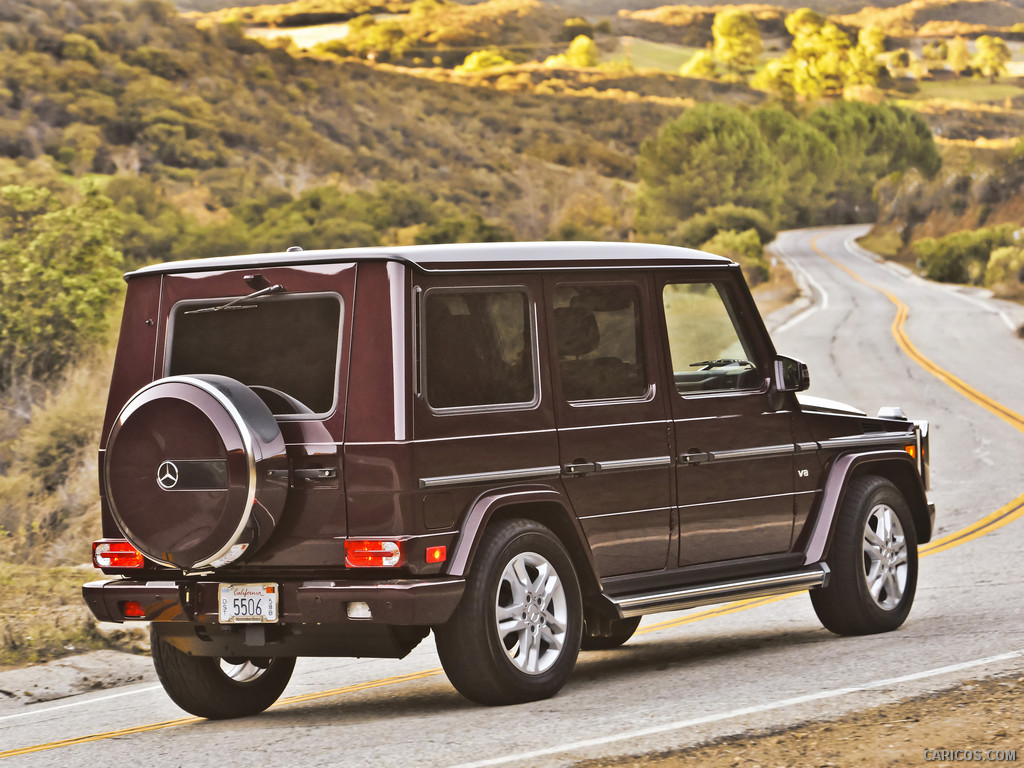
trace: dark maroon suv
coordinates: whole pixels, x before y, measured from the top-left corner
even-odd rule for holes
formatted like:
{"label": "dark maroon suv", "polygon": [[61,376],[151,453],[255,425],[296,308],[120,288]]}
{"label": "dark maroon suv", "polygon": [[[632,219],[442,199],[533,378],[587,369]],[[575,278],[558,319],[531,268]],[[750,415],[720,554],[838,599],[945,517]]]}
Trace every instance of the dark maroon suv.
{"label": "dark maroon suv", "polygon": [[796,397],[809,384],[806,366],[776,353],[736,263],[706,253],[663,246],[602,243],[536,243],[308,251],[179,262],[131,272],[100,455],[104,539],[94,543],[94,563],[113,579],[84,585],[87,604],[105,622],[149,621],[155,667],[171,699],[193,714],[218,719],[260,712],[281,695],[297,656],[403,657],[433,629],[442,665],[456,688],[474,701],[498,705],[552,696],[566,683],[580,649],[610,649],[628,641],[643,614],[809,589],[824,626],[843,635],[893,630],[908,616],[915,593],[918,545],[931,537],[935,509],[926,500],[927,426],[889,408],[875,418],[839,404]]}

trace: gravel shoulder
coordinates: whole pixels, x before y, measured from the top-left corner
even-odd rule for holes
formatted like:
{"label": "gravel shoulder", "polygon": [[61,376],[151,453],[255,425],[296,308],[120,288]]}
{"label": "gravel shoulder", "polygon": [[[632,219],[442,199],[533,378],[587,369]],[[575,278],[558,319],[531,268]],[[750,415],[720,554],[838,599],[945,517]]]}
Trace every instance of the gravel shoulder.
{"label": "gravel shoulder", "polygon": [[101,650],[72,655],[50,662],[0,671],[0,713],[10,712],[26,705],[52,701],[90,692],[141,682],[157,681],[151,658],[147,656],[112,650]]}
{"label": "gravel shoulder", "polygon": [[697,765],[703,768],[773,768],[777,766],[815,766],[821,768],[873,768],[881,766],[952,765],[964,762],[986,762],[996,764],[1024,763],[1024,668],[997,677],[967,681],[947,690],[860,711],[835,719],[804,723],[788,728],[733,736],[695,747],[613,760],[600,760],[577,763],[575,768],[672,768]]}

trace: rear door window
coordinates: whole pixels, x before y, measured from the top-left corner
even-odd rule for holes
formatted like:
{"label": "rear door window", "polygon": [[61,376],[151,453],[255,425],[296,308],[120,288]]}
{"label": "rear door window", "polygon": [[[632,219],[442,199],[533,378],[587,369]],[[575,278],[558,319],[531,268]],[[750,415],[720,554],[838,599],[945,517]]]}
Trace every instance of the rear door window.
{"label": "rear door window", "polygon": [[424,297],[422,317],[426,397],[428,404],[435,409],[476,407],[502,407],[533,404],[536,399],[536,380],[532,310],[528,295],[523,289],[488,288],[444,289],[428,290]]}

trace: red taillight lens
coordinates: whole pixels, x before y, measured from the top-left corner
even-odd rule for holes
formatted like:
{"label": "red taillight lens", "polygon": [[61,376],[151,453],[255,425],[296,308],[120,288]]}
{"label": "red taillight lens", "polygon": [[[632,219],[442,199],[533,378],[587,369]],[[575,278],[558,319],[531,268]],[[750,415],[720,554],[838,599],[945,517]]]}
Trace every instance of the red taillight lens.
{"label": "red taillight lens", "polygon": [[447,557],[446,546],[442,545],[440,546],[434,546],[426,548],[426,563],[441,563],[445,562]]}
{"label": "red taillight lens", "polygon": [[403,565],[405,561],[403,542],[392,540],[348,540],[345,545],[346,551],[346,566],[354,568],[367,567],[395,567]]}
{"label": "red taillight lens", "polygon": [[144,564],[143,554],[127,541],[116,539],[102,539],[92,543],[93,565],[98,568],[142,568]]}
{"label": "red taillight lens", "polygon": [[126,601],[120,604],[121,613],[124,618],[129,619],[135,618],[138,619],[144,619],[146,616],[145,611],[141,603],[137,601]]}

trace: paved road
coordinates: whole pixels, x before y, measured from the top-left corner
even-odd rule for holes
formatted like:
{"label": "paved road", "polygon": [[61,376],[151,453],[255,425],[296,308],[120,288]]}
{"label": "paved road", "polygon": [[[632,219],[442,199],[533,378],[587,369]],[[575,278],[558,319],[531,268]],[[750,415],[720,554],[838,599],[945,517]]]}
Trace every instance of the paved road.
{"label": "paved road", "polygon": [[[1017,307],[1004,307],[972,293],[929,284],[862,255],[850,240],[860,229],[785,232],[777,249],[807,284],[813,302],[774,322],[777,348],[810,363],[813,395],[848,401],[872,413],[881,405],[901,404],[910,416],[932,420],[932,500],[938,505],[939,538],[990,518],[990,526],[936,549],[922,559],[917,601],[908,622],[899,632],[863,638],[836,638],[820,627],[805,595],[645,618],[638,635],[619,651],[583,654],[569,685],[553,700],[505,708],[482,708],[467,703],[446,683],[430,641],[401,662],[369,660],[302,660],[282,703],[258,717],[221,724],[184,718],[154,684],[139,684],[0,713],[0,758],[5,765],[58,766],[129,764],[141,759],[152,765],[495,765],[562,766],[586,759],[674,748],[721,735],[831,715],[935,689],[956,680],[1004,669],[1024,670],[1024,560],[1019,556],[1024,520],[999,525],[1024,504],[1024,419],[1015,423],[1012,413],[1024,414],[1024,345],[1009,328],[1024,323]],[[899,302],[908,308],[903,347],[892,332]],[[39,745],[48,748],[6,758],[5,751]],[[909,358],[907,343],[933,368]]]}

